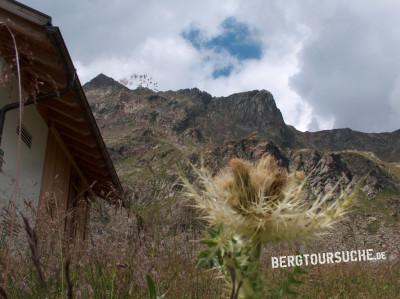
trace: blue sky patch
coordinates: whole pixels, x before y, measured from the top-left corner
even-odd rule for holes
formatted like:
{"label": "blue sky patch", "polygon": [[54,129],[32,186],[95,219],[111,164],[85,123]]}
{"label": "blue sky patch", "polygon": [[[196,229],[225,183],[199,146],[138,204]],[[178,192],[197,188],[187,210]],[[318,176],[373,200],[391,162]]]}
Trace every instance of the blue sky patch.
{"label": "blue sky patch", "polygon": [[229,76],[232,72],[234,69],[233,65],[231,65],[221,68],[217,68],[213,71],[212,76],[215,80],[216,79],[220,77],[229,77]]}
{"label": "blue sky patch", "polygon": [[255,39],[254,34],[251,30],[247,24],[238,21],[233,17],[231,17],[226,19],[222,22],[221,26],[223,30],[222,34],[216,36],[211,39],[206,43],[206,47],[218,51],[225,50],[233,56],[240,60],[253,59],[261,59],[262,53],[261,42]]}
{"label": "blue sky patch", "polygon": [[[261,59],[262,55],[262,45],[261,41],[257,39],[254,29],[250,28],[247,24],[239,21],[234,17],[228,17],[220,25],[221,29],[222,29],[220,34],[212,37],[205,37],[205,35],[199,28],[195,27],[183,32],[182,35],[185,40],[189,41],[194,48],[200,51],[202,49],[214,51],[216,53],[227,53],[239,61],[254,59]],[[225,66],[216,68],[213,72],[213,77],[216,78],[224,76],[229,76],[234,69],[233,65],[227,65]]]}
{"label": "blue sky patch", "polygon": [[193,47],[200,51],[201,48],[203,43],[202,40],[202,36],[201,31],[197,28],[193,28],[191,29],[182,33],[183,38],[191,43]]}

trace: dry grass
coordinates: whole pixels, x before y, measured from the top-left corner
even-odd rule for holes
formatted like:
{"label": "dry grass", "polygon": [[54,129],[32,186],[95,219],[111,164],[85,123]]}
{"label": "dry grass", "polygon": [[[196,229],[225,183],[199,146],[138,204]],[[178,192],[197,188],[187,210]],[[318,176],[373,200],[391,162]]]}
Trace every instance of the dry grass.
{"label": "dry grass", "polygon": [[[175,201],[171,201],[169,205],[160,205],[158,199],[153,203],[141,204],[140,214],[134,215],[100,203],[93,206],[89,240],[84,248],[77,246],[70,251],[71,260],[70,269],[66,271],[67,263],[61,260],[61,250],[48,250],[40,252],[40,262],[46,283],[41,285],[37,267],[31,256],[28,241],[23,230],[19,230],[19,236],[25,239],[24,243],[18,243],[18,247],[13,249],[13,255],[8,255],[11,268],[8,279],[9,283],[4,289],[9,298],[68,298],[68,275],[73,289],[74,298],[131,298],[138,299],[149,298],[146,283],[146,274],[151,273],[160,292],[167,294],[166,298],[178,299],[195,298],[223,298],[223,282],[215,278],[215,273],[202,270],[196,267],[198,253],[201,245],[192,241],[201,238],[201,225],[196,221],[192,210]],[[342,264],[333,266],[320,266],[305,268],[308,273],[301,277],[303,283],[295,289],[302,294],[299,298],[397,298],[400,291],[400,266],[393,264]],[[284,270],[270,268],[266,264],[265,271],[270,288],[276,286],[285,276]],[[0,244],[0,269],[4,264],[4,243]]]}
{"label": "dry grass", "polygon": [[[195,211],[184,203],[174,181],[167,181],[163,173],[159,178],[155,176],[153,181],[132,193],[129,210],[121,210],[98,201],[92,205],[89,232],[86,243],[73,246],[62,246],[58,229],[63,219],[62,215],[50,222],[42,235],[54,235],[39,252],[35,251],[34,232],[30,221],[30,228],[25,227],[21,217],[13,235],[13,246],[8,241],[7,221],[1,222],[0,231],[4,232],[0,240],[0,270],[7,263],[10,265],[6,278],[1,270],[0,285],[9,298],[89,298],[126,298],[139,299],[148,298],[146,275],[151,274],[160,293],[171,299],[213,299],[224,298],[224,282],[217,277],[215,272],[204,270],[197,267],[198,254],[202,247],[197,241],[203,237],[203,225]],[[303,283],[295,289],[301,293],[301,298],[395,298],[399,292],[400,268],[387,264],[376,266],[365,264],[347,265],[321,266],[305,269],[309,272],[302,277]],[[285,278],[284,270],[271,269],[267,263],[264,268],[268,283],[267,288],[274,288]],[[30,208],[24,213],[34,219],[34,211]],[[274,255],[279,255],[279,249],[274,249]],[[43,242],[39,237],[38,243]]]}
{"label": "dry grass", "polygon": [[[10,298],[68,298],[72,292],[75,298],[146,298],[148,293],[146,282],[146,275],[151,274],[160,290],[167,293],[170,298],[221,298],[220,289],[212,274],[196,268],[199,243],[192,241],[199,238],[198,224],[191,210],[170,200],[168,205],[161,204],[156,198],[153,202],[139,203],[134,213],[99,203],[93,204],[89,237],[85,244],[74,244],[76,246],[58,245],[64,241],[59,239],[59,219],[49,224],[46,231],[41,232],[41,236],[55,236],[49,239],[36,241],[36,233],[26,218],[25,225],[26,231],[20,230],[13,236],[16,246],[8,248],[8,242],[0,242],[0,269],[6,261],[11,265],[6,277],[0,276],[0,283]],[[41,243],[39,254],[37,243]],[[20,226],[24,225],[21,218]]]}
{"label": "dry grass", "polygon": [[[361,263],[318,266],[304,269],[308,272],[302,278],[303,283],[295,290],[302,294],[299,298],[332,298],[343,299],[354,298],[377,299],[393,299],[400,298],[400,268],[398,263],[394,264],[387,262],[388,263],[375,264]],[[282,280],[285,275],[285,271],[280,269],[275,269],[268,272],[269,279],[275,284]]]}

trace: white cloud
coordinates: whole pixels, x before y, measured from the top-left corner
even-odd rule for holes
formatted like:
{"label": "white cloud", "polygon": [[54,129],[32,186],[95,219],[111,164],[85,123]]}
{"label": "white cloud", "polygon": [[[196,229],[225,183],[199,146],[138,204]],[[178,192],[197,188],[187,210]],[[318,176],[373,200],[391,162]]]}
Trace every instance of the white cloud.
{"label": "white cloud", "polygon": [[[357,130],[371,132],[390,131],[400,128],[400,106],[393,105],[393,101],[400,101],[400,98],[395,99],[395,81],[400,73],[400,29],[398,22],[400,15],[400,1],[356,1],[329,1],[328,10],[318,18],[313,18],[311,22],[305,21],[310,30],[310,37],[303,42],[303,47],[299,54],[300,67],[298,73],[291,79],[291,84],[301,97],[312,105],[316,117],[325,120],[333,119],[333,127],[349,127]],[[316,11],[325,6],[320,2],[315,7]]]}
{"label": "white cloud", "polygon": [[102,72],[116,79],[117,80],[132,75],[133,73],[142,74],[146,73],[152,76],[156,81],[160,83],[160,87],[164,89],[177,88],[177,82],[182,82],[182,84],[190,84],[190,76],[196,76],[191,70],[199,59],[199,55],[193,48],[180,38],[176,38],[168,38],[160,39],[148,38],[141,46],[134,49],[130,54],[123,57],[114,56],[109,58],[100,58],[87,63],[80,61],[76,63],[78,72],[83,82],[88,81],[99,73]]}
{"label": "white cloud", "polygon": [[[176,89],[196,86],[217,96],[254,89],[266,89],[272,92],[287,122],[302,130],[313,129],[328,129],[334,127],[351,127],[355,129],[371,131],[392,130],[400,127],[398,117],[400,113],[399,99],[400,37],[400,2],[392,0],[373,1],[369,0],[326,0],[283,1],[277,0],[180,1],[176,0],[157,1],[119,0],[77,0],[65,2],[50,0],[29,0],[25,3],[53,15],[55,25],[60,25],[82,81],[86,81],[101,72],[118,79],[134,73],[147,73],[157,81],[161,89]],[[194,25],[209,37],[215,36],[221,29],[220,25],[223,20],[231,16],[257,29],[264,53],[260,60],[239,61],[231,56],[204,50],[198,51],[182,38],[181,33]],[[234,64],[235,68],[231,76],[214,79],[211,75],[216,65]]]}

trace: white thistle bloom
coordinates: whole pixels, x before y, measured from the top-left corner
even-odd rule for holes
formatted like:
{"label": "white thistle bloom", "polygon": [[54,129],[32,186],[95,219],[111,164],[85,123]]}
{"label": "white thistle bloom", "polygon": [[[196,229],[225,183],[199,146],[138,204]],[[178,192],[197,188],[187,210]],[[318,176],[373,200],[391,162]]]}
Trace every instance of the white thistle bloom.
{"label": "white thistle bloom", "polygon": [[211,225],[223,225],[224,229],[234,234],[238,234],[246,238],[251,238],[255,237],[262,242],[298,239],[306,239],[320,235],[332,229],[334,225],[347,213],[355,195],[355,191],[348,196],[344,191],[336,199],[332,200],[333,190],[328,194],[323,195],[312,202],[306,199],[304,189],[306,180],[303,173],[299,172],[288,174],[286,170],[278,165],[277,161],[271,156],[268,155],[254,163],[240,159],[232,159],[226,168],[213,177],[209,171],[203,167],[195,170],[197,176],[200,189],[191,183],[187,179],[183,179],[186,190],[186,195],[194,200],[196,207],[203,213],[202,217]]}

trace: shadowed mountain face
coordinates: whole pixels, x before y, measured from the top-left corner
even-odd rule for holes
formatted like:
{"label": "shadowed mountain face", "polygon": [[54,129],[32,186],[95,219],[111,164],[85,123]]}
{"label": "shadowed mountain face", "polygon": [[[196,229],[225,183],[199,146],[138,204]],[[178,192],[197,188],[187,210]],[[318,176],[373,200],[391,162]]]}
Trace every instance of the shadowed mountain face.
{"label": "shadowed mountain face", "polygon": [[[356,132],[349,129],[339,129],[316,132],[301,132],[290,126],[286,125],[280,111],[277,107],[271,93],[265,90],[243,92],[224,97],[213,97],[209,94],[195,88],[175,91],[156,92],[145,88],[131,90],[105,75],[101,74],[85,85],[84,88],[112,156],[121,165],[127,164],[120,169],[120,175],[128,181],[140,182],[143,178],[140,171],[141,167],[154,167],[159,171],[161,163],[166,168],[183,161],[196,161],[200,157],[204,157],[209,166],[216,170],[224,166],[230,158],[237,157],[256,159],[267,153],[274,155],[284,167],[293,170],[303,170],[310,178],[310,189],[316,195],[334,188],[337,182],[344,186],[367,175],[366,185],[364,191],[369,196],[375,196],[381,189],[397,190],[400,156],[400,131],[376,134]],[[136,168],[138,177],[132,175]]]}
{"label": "shadowed mountain face", "polygon": [[85,90],[99,123],[118,127],[123,119],[135,118],[138,123],[148,126],[155,125],[168,131],[168,133],[185,140],[191,140],[196,143],[207,143],[220,144],[225,141],[243,138],[254,132],[281,145],[291,146],[295,140],[295,135],[293,130],[286,126],[279,110],[276,106],[272,95],[267,91],[253,91],[235,94],[227,97],[216,98],[197,89],[187,89],[175,91],[157,92],[142,88],[134,90],[128,90],[123,86],[116,87],[117,82],[111,79],[106,80],[104,75],[100,75],[85,85]]}
{"label": "shadowed mountain face", "polygon": [[197,89],[187,89],[175,91],[156,92],[143,88],[131,90],[105,75],[101,74],[84,86],[85,90],[95,115],[107,138],[108,133],[118,130],[117,137],[135,129],[155,127],[163,130],[164,135],[183,142],[189,142],[200,145],[221,145],[225,142],[238,141],[246,138],[250,135],[255,136],[261,140],[269,141],[284,149],[301,149],[305,148],[326,151],[335,151],[352,150],[372,152],[381,159],[387,162],[395,162],[400,161],[400,130],[389,133],[365,133],[354,131],[350,129],[338,129],[315,132],[301,132],[292,127],[285,124],[281,112],[277,107],[271,93],[265,90],[244,92],[231,95],[227,97],[214,97]]}

